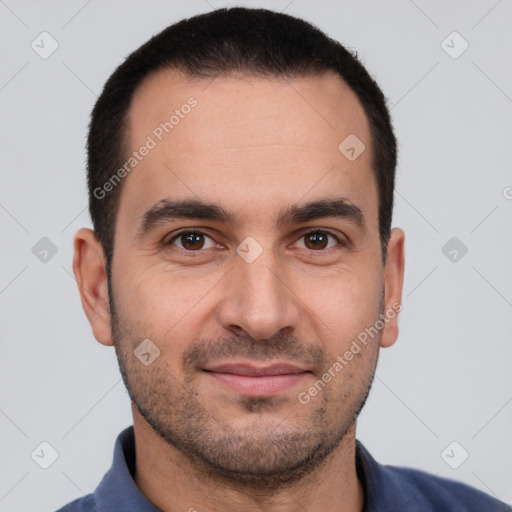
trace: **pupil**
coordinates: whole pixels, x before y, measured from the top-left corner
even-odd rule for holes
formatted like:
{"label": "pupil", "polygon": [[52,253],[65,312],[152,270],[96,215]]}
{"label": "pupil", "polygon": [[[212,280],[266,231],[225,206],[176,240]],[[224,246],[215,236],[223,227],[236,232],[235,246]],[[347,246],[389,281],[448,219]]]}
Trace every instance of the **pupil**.
{"label": "pupil", "polygon": [[314,233],[316,234],[309,235],[309,239],[312,244],[314,247],[318,247],[324,245],[325,245],[325,241],[326,239],[325,235],[324,235],[320,233]]}
{"label": "pupil", "polygon": [[185,235],[186,244],[185,242],[184,246],[192,246],[192,248],[197,248],[198,245],[201,246],[201,235],[192,233]]}

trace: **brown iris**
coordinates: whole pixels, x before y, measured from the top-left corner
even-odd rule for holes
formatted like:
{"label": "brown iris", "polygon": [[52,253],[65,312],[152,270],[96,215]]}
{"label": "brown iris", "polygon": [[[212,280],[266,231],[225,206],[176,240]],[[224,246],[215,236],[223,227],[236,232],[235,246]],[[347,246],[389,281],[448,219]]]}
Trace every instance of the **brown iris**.
{"label": "brown iris", "polygon": [[204,237],[202,234],[192,233],[188,233],[181,236],[181,239],[183,247],[190,250],[197,249],[201,249],[204,244]]}
{"label": "brown iris", "polygon": [[327,246],[328,242],[328,235],[324,233],[319,232],[311,233],[305,235],[305,244],[307,248],[314,249],[323,249]]}

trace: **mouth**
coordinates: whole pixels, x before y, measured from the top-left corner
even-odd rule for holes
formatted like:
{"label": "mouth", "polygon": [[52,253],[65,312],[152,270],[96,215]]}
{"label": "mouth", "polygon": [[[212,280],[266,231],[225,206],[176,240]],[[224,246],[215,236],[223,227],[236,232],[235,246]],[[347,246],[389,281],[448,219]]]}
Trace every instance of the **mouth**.
{"label": "mouth", "polygon": [[311,372],[295,365],[283,362],[264,366],[257,366],[253,364],[243,363],[228,363],[209,366],[202,369],[206,376],[222,386],[244,396],[259,397],[271,397],[279,394],[296,386],[306,378]]}

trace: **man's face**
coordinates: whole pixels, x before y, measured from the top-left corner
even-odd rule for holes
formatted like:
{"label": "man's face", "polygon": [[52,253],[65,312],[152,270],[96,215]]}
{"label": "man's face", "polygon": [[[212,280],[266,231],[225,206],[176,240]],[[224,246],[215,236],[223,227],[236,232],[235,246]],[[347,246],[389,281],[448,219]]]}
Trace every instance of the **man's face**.
{"label": "man's face", "polygon": [[[220,77],[211,82],[197,82],[168,69],[148,77],[134,95],[127,122],[130,152],[156,143],[125,179],[117,220],[112,275],[113,335],[123,375],[137,414],[141,414],[162,438],[185,453],[192,461],[215,474],[248,483],[291,481],[321,462],[336,446],[352,424],[368,393],[376,366],[381,331],[336,372],[332,364],[346,353],[361,332],[374,325],[386,307],[384,275],[378,231],[378,196],[371,164],[371,139],[367,119],[354,93],[333,74],[284,81]],[[202,218],[172,217],[162,213],[164,202],[195,201],[215,205],[226,219],[202,207]],[[142,363],[133,352],[147,338],[161,353],[149,366]],[[337,148],[352,133],[367,147],[355,160]],[[285,213],[316,201],[343,201],[329,214],[313,207],[294,217]],[[180,119],[168,133],[158,128],[178,109]],[[307,391],[330,369],[332,378],[314,394]],[[182,108],[192,96],[198,103],[191,108]]]}

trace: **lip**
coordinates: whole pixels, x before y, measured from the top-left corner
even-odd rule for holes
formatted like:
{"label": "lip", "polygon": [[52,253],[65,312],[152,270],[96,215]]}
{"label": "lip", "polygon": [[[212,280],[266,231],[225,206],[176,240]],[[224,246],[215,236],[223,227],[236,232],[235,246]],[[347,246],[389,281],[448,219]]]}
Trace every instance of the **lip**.
{"label": "lip", "polygon": [[227,363],[210,366],[202,369],[206,376],[213,379],[224,387],[236,392],[245,396],[260,397],[268,397],[275,396],[295,386],[311,373],[309,371],[289,363],[276,363],[265,366],[256,366],[252,364],[242,363]]}

